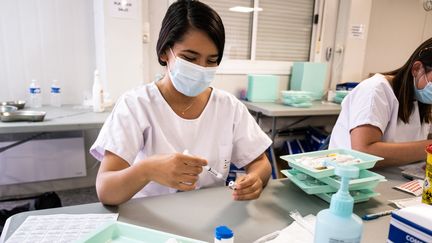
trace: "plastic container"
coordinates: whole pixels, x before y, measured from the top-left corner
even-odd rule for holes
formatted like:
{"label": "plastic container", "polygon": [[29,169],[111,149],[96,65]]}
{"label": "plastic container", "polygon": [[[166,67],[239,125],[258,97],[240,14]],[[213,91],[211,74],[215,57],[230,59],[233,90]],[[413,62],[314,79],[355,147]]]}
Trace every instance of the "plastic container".
{"label": "plastic container", "polygon": [[81,239],[75,242],[85,243],[96,242],[128,242],[157,243],[175,242],[188,243],[203,243],[205,242],[168,233],[147,228],[134,225],[120,222],[114,222],[103,226],[94,232]]}
{"label": "plastic container", "polygon": [[219,226],[215,228],[215,237],[214,242],[217,243],[234,243],[234,235],[231,229],[226,226]]}
{"label": "plastic container", "polygon": [[29,87],[29,106],[32,108],[37,108],[42,107],[42,100],[41,89],[39,84],[37,80],[33,79]]}
{"label": "plastic container", "polygon": [[432,144],[426,148],[427,156],[425,172],[425,177],[423,187],[422,199],[422,203],[429,204],[427,205],[432,205]]}
{"label": "plastic container", "polygon": [[314,243],[327,243],[331,242],[346,243],[360,243],[363,228],[362,221],[357,215],[353,214],[354,198],[349,194],[348,187],[350,178],[354,178],[358,177],[359,169],[353,166],[337,166],[335,173],[342,178],[342,182],[338,192],[333,195],[331,199],[330,208],[322,210],[317,214],[314,238]]}
{"label": "plastic container", "polygon": [[[371,189],[374,189],[381,181],[385,180],[385,177],[374,172],[367,170],[360,170],[358,178],[349,180],[349,190]],[[325,177],[318,180],[322,181],[324,183],[329,185],[335,188],[339,188],[341,184],[341,178],[337,176],[331,176],[329,177]]]}
{"label": "plastic container", "polygon": [[62,103],[61,98],[61,88],[58,81],[57,80],[53,80],[50,89],[50,105],[54,107],[61,107]]}
{"label": "plastic container", "polygon": [[337,189],[318,180],[295,169],[290,169],[292,170],[282,170],[281,173],[288,177],[292,182],[302,189],[302,190],[308,194],[316,194],[325,193],[336,192]]}
{"label": "plastic container", "polygon": [[324,84],[326,79],[327,67],[327,63],[302,62],[294,62],[292,66],[291,76],[290,83],[290,89],[292,90],[305,91],[309,91],[313,93],[313,100],[320,100],[324,94],[324,89],[325,91]]}
{"label": "plastic container", "polygon": [[94,79],[92,91],[92,99],[93,111],[96,112],[103,112],[104,110],[104,99],[103,88],[100,79],[98,70],[95,70],[94,73]]}
{"label": "plastic container", "polygon": [[[371,189],[359,189],[361,190],[356,190],[350,191],[350,195],[353,197],[354,201],[354,203],[359,203],[368,201],[371,198],[380,195],[380,193],[376,192]],[[329,203],[331,202],[331,197],[332,197],[334,193],[320,193],[316,194],[313,194],[325,201]]]}
{"label": "plastic container", "polygon": [[298,170],[315,178],[322,178],[332,176],[334,175],[334,167],[330,166],[325,168],[320,169],[316,169],[311,167],[306,166],[297,160],[302,158],[306,156],[313,157],[320,157],[324,158],[331,154],[335,154],[350,155],[360,160],[360,162],[352,165],[360,169],[368,169],[374,167],[377,161],[382,160],[383,158],[365,153],[353,150],[345,149],[330,149],[328,150],[324,150],[300,154],[290,155],[281,156],[280,158],[287,161],[290,167],[294,168]]}
{"label": "plastic container", "polygon": [[247,100],[253,102],[275,102],[277,99],[277,91],[279,88],[279,77],[274,75],[248,75],[248,86],[246,94]]}
{"label": "plastic container", "polygon": [[288,105],[295,107],[300,107],[304,108],[311,107],[312,105],[313,96],[313,92],[305,91],[286,90],[282,90],[284,91],[281,91],[281,99],[283,104]]}

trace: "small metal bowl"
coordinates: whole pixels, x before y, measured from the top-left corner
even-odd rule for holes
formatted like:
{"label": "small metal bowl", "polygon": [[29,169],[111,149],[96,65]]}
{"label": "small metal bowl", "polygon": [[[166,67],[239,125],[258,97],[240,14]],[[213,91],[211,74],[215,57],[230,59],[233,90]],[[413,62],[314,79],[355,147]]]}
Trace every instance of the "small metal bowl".
{"label": "small metal bowl", "polygon": [[0,102],[0,105],[5,106],[14,106],[18,108],[19,109],[23,109],[25,106],[26,102],[22,100],[19,100],[15,101],[8,101]]}
{"label": "small metal bowl", "polygon": [[6,105],[0,105],[0,113],[7,112],[12,112],[18,110],[18,108],[14,106]]}
{"label": "small metal bowl", "polygon": [[3,123],[4,122],[27,121],[38,122],[43,121],[46,114],[46,112],[40,111],[29,111],[25,110],[23,111],[4,112],[0,114],[0,119]]}

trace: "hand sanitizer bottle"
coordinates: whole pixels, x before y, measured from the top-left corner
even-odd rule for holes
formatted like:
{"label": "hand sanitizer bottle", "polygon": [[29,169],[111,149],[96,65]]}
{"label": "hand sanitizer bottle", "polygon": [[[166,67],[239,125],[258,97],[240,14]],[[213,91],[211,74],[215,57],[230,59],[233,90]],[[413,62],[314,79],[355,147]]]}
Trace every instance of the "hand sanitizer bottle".
{"label": "hand sanitizer bottle", "polygon": [[352,166],[337,166],[335,169],[335,174],[341,177],[341,185],[337,193],[334,194],[331,199],[330,208],[321,211],[317,214],[314,238],[314,243],[327,243],[331,242],[346,243],[360,243],[363,228],[361,219],[357,215],[353,214],[353,210],[354,200],[349,193],[349,182],[350,178],[357,178],[359,174],[359,168]]}
{"label": "hand sanitizer bottle", "polygon": [[214,242],[217,243],[234,243],[234,235],[231,229],[230,229],[226,226],[219,226],[215,228],[215,237]]}
{"label": "hand sanitizer bottle", "polygon": [[29,89],[29,106],[32,108],[38,108],[42,106],[42,102],[41,89],[39,84],[36,79],[35,81],[34,78],[31,82]]}
{"label": "hand sanitizer bottle", "polygon": [[92,96],[93,110],[95,112],[103,112],[104,110],[104,97],[102,85],[100,79],[98,70],[95,70],[94,73],[94,80],[92,92],[93,98]]}
{"label": "hand sanitizer bottle", "polygon": [[50,105],[54,107],[61,107],[61,89],[58,81],[57,80],[53,80],[51,85],[50,98]]}

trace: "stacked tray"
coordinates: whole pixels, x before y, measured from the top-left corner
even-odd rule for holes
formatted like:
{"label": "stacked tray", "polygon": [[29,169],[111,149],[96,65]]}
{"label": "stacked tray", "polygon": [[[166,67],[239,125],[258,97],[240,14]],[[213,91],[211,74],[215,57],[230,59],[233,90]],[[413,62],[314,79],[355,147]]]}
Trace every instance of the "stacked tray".
{"label": "stacked tray", "polygon": [[110,223],[103,226],[86,236],[75,242],[80,243],[103,242],[129,242],[133,243],[136,242],[147,243],[145,242],[152,243],[158,242],[165,243],[171,242],[192,243],[206,243],[203,241],[197,240],[165,232],[139,226],[131,224],[119,222],[113,222],[115,223]]}
{"label": "stacked tray", "polygon": [[295,184],[308,194],[315,195],[328,202],[330,202],[332,196],[339,188],[341,182],[339,177],[334,174],[334,165],[340,166],[347,165],[357,166],[360,169],[358,178],[351,179],[349,185],[350,194],[353,196],[355,203],[366,201],[375,196],[380,195],[373,190],[381,181],[385,181],[385,177],[374,172],[367,170],[375,166],[376,162],[383,159],[383,158],[360,152],[354,150],[342,149],[333,149],[329,150],[325,150],[292,155],[281,156],[282,159],[287,161],[289,165],[292,169],[280,171],[285,175]]}

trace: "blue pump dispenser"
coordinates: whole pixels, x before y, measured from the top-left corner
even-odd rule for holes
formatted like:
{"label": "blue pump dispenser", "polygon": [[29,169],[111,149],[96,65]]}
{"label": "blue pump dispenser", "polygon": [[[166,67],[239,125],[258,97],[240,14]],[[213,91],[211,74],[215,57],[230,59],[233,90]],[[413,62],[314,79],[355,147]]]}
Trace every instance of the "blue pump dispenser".
{"label": "blue pump dispenser", "polygon": [[317,216],[315,229],[314,240],[315,243],[326,243],[330,242],[347,243],[355,243],[360,242],[363,229],[362,220],[356,215],[352,213],[353,211],[354,200],[349,193],[349,182],[350,178],[357,178],[359,175],[359,168],[352,166],[336,166],[335,170],[335,174],[341,177],[341,185],[337,193],[334,194],[331,199],[330,208],[320,211]]}

